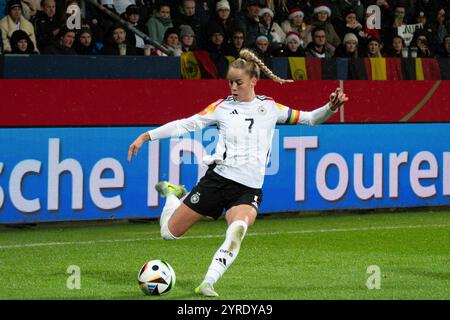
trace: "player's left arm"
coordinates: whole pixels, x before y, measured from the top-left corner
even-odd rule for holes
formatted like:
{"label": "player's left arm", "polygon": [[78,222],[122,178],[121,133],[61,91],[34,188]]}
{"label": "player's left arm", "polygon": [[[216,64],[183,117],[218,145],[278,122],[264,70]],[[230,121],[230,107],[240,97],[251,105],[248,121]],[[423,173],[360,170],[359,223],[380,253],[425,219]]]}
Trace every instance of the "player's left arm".
{"label": "player's left arm", "polygon": [[345,93],[339,88],[337,88],[336,91],[331,94],[329,98],[329,102],[323,106],[312,111],[303,111],[297,110],[284,106],[277,104],[279,111],[278,123],[293,124],[298,124],[309,125],[311,126],[320,124],[326,121],[334,114],[338,111],[339,107],[349,100]]}

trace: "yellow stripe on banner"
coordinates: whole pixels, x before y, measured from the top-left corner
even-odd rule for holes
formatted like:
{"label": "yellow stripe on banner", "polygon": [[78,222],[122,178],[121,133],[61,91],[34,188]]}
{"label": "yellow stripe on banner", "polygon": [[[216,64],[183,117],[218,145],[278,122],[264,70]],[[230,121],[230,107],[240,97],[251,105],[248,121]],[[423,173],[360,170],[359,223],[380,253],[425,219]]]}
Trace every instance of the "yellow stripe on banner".
{"label": "yellow stripe on banner", "polygon": [[185,52],[181,54],[180,60],[181,66],[181,74],[184,79],[200,79],[201,77],[201,72],[197,61],[193,53],[193,52],[188,51],[190,52]]}
{"label": "yellow stripe on banner", "polygon": [[291,74],[291,76],[293,80],[307,80],[308,78],[307,76],[306,61],[304,57],[290,57],[288,58]]}
{"label": "yellow stripe on banner", "polygon": [[416,80],[424,80],[424,76],[422,62],[421,58],[415,58],[416,72]]}
{"label": "yellow stripe on banner", "polygon": [[370,58],[371,67],[372,73],[372,80],[387,80],[386,63],[386,62],[385,58]]}

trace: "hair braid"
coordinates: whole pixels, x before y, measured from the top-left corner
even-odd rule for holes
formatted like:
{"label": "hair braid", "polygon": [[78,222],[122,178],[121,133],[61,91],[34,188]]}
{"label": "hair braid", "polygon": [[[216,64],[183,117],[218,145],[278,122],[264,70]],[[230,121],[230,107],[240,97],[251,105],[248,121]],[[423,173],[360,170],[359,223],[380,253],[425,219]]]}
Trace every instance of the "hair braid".
{"label": "hair braid", "polygon": [[242,49],[239,54],[240,54],[240,57],[247,61],[253,62],[272,80],[281,84],[285,82],[285,80],[281,78],[276,75],[266,66],[262,60],[258,58],[256,54],[255,54],[251,51],[247,49]]}

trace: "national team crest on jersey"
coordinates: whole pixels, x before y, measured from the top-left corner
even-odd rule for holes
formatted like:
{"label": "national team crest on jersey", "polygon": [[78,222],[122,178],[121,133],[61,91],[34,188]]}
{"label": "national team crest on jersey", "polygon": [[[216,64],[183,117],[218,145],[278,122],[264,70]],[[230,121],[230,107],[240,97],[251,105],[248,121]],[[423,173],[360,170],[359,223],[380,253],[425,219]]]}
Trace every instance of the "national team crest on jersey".
{"label": "national team crest on jersey", "polygon": [[195,204],[199,202],[200,198],[200,194],[198,191],[197,193],[193,194],[190,199],[190,202],[193,204]]}
{"label": "national team crest on jersey", "polygon": [[262,115],[264,115],[268,112],[267,111],[265,107],[261,105],[261,106],[258,107],[258,113]]}

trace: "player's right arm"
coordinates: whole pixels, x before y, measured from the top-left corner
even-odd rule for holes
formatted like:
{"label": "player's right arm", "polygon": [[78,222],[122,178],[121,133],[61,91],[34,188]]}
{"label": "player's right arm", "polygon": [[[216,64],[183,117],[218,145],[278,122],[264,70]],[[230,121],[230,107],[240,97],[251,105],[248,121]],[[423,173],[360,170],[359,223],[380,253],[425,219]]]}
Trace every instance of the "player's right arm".
{"label": "player's right arm", "polygon": [[147,131],[138,136],[134,142],[130,145],[128,153],[128,161],[131,161],[132,155],[136,156],[138,151],[143,144],[148,141],[181,136],[186,133],[199,130],[205,127],[213,124],[217,122],[215,110],[223,100],[221,99],[211,104],[199,113],[187,118],[173,121],[166,124],[155,129]]}

